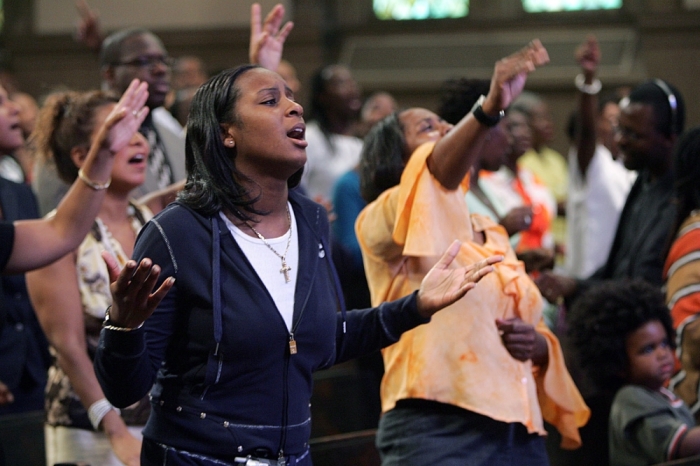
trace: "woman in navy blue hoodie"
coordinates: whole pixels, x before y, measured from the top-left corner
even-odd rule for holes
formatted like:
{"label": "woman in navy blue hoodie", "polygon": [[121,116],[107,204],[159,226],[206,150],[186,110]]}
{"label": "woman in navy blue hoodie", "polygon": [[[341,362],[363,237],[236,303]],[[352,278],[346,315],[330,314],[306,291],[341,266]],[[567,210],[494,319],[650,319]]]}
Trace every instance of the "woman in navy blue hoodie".
{"label": "woman in navy blue hoodie", "polygon": [[[152,413],[144,432],[141,465],[209,465],[248,464],[311,465],[308,447],[313,372],[397,342],[401,333],[429,320],[432,314],[462,297],[501,258],[495,257],[468,268],[449,267],[459,247],[455,242],[413,295],[375,308],[346,312],[329,248],[329,228],[326,209],[291,189],[298,184],[306,158],[303,110],[279,74],[254,65],[245,65],[222,73],[203,84],[193,99],[187,132],[187,184],[178,199],[142,229],[132,257],[142,265],[130,262],[113,288],[116,292],[113,307],[107,316],[95,361],[96,372],[107,397],[117,408],[130,405],[151,389]],[[148,298],[148,291],[160,283],[160,291]],[[169,292],[148,316],[170,286]]]}

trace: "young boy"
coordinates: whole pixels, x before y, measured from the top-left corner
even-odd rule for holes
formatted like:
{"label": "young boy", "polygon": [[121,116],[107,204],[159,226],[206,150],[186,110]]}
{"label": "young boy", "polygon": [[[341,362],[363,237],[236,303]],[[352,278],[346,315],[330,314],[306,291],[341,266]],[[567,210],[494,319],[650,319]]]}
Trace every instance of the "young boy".
{"label": "young boy", "polygon": [[664,386],[674,371],[674,333],[669,312],[660,290],[640,280],[608,282],[589,291],[579,299],[569,315],[569,332],[578,354],[582,367],[590,372],[590,378],[604,387],[613,388],[616,392],[609,418],[609,432],[610,464],[614,466],[629,466],[648,465],[700,454],[700,431],[686,405]]}

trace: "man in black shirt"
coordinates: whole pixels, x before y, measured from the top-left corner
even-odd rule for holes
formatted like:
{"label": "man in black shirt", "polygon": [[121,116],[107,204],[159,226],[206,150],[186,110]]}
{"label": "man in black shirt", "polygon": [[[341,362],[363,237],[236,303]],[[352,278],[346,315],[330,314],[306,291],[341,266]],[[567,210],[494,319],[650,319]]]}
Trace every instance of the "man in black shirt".
{"label": "man in black shirt", "polygon": [[552,273],[543,274],[536,280],[543,296],[553,303],[564,297],[569,302],[586,289],[602,280],[629,278],[640,278],[660,287],[663,282],[662,276],[665,246],[675,218],[675,208],[672,202],[673,188],[673,174],[671,168],[672,151],[677,138],[684,130],[685,110],[682,96],[673,86],[659,79],[645,82],[634,89],[628,98],[621,103],[621,113],[616,137],[624,164],[629,170],[638,170],[638,177],[629,194],[620,218],[613,244],[606,263],[590,277],[582,281]]}

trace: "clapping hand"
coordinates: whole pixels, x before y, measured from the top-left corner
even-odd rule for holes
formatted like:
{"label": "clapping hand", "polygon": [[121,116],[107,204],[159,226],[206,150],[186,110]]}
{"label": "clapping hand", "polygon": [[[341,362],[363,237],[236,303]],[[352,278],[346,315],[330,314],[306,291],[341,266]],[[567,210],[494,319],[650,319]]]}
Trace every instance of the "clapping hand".
{"label": "clapping hand", "polygon": [[470,290],[475,287],[477,282],[486,275],[494,270],[493,264],[503,261],[503,256],[492,256],[468,267],[448,268],[459,252],[461,243],[456,240],[450,246],[437,263],[422,280],[418,295],[418,311],[424,317],[429,317],[441,309],[448,306],[461,298]]}
{"label": "clapping hand", "polygon": [[141,325],[153,312],[174,284],[176,280],[172,277],[166,279],[156,291],[152,293],[160,273],[160,267],[152,263],[151,259],[145,258],[137,265],[135,261],[129,260],[121,271],[115,259],[105,251],[102,255],[108,269],[111,283],[110,287],[113,301],[110,313],[110,321],[113,325],[128,328],[135,328]]}
{"label": "clapping hand", "polygon": [[268,14],[261,26],[261,8],[258,3],[254,3],[251,7],[251,34],[249,48],[249,57],[250,63],[258,64],[270,70],[276,71],[279,65],[282,55],[284,43],[293,26],[293,22],[288,22],[280,29],[285,12],[284,8],[281,4],[277,4]]}

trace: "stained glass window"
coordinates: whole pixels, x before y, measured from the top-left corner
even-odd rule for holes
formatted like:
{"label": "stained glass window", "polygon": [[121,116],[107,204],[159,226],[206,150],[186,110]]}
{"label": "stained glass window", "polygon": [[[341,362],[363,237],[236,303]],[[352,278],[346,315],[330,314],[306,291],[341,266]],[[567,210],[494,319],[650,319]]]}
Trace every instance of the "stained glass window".
{"label": "stained glass window", "polygon": [[419,20],[426,19],[457,18],[467,16],[469,9],[469,0],[373,0],[373,6],[376,17],[382,20]]}
{"label": "stained glass window", "polygon": [[622,0],[522,0],[523,7],[526,12],[549,12],[570,11],[589,10],[612,9],[619,9],[622,5]]}

